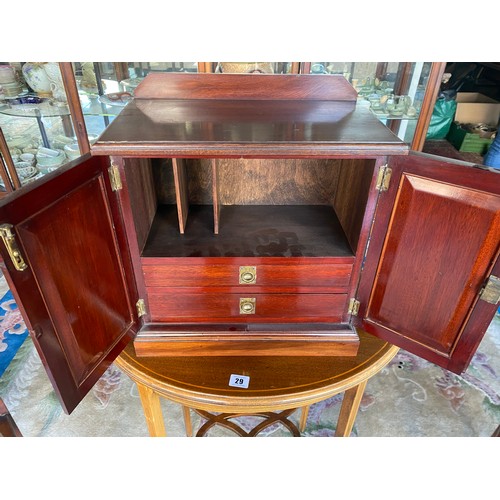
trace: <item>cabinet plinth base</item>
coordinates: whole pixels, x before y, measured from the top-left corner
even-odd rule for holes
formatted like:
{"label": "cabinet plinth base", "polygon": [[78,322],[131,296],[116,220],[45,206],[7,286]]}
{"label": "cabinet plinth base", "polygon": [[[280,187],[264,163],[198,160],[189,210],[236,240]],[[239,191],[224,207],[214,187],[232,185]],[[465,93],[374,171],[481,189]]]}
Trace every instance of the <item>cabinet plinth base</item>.
{"label": "cabinet plinth base", "polygon": [[348,325],[342,324],[226,324],[184,325],[147,324],[138,334],[134,341],[134,346],[137,356],[255,356],[356,356],[359,348],[359,338],[357,332]]}

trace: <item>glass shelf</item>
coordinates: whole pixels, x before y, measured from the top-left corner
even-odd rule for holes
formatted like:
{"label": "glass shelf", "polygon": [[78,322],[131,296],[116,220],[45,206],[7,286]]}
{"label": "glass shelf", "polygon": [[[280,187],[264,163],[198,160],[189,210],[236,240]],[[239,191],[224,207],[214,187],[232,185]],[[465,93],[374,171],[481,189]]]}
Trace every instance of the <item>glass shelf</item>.
{"label": "glass shelf", "polygon": [[372,114],[378,118],[380,120],[406,120],[417,121],[419,117],[417,114],[417,116],[397,115],[393,115],[381,112],[376,112],[378,111],[371,110]]}
{"label": "glass shelf", "polygon": [[[67,105],[61,103],[56,105],[52,100],[48,99],[40,103],[10,104],[8,100],[2,104],[0,104],[0,113],[11,116],[16,117],[30,118],[45,117],[45,118],[67,116],[71,114]],[[24,97],[29,97],[29,95],[25,95]]]}

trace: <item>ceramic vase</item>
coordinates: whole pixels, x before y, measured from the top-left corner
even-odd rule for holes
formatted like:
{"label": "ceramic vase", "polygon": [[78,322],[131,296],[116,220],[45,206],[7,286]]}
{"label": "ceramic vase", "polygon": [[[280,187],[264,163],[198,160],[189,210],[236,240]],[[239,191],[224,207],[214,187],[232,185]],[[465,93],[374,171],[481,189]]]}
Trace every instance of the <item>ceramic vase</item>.
{"label": "ceramic vase", "polygon": [[51,82],[44,68],[45,63],[37,62],[26,62],[21,69],[26,82],[40,97],[52,97]]}
{"label": "ceramic vase", "polygon": [[84,62],[81,64],[82,70],[82,78],[80,84],[82,88],[89,90],[97,90],[97,82],[93,64],[92,62]]}
{"label": "ceramic vase", "polygon": [[62,77],[59,66],[58,62],[46,62],[43,67],[47,75],[50,82],[50,89],[54,98],[58,101],[63,102],[67,101],[63,82]]}
{"label": "ceramic vase", "polygon": [[16,78],[15,69],[10,65],[0,65],[0,84],[9,84],[14,83],[16,82]]}
{"label": "ceramic vase", "polygon": [[222,62],[218,64],[222,73],[268,73],[272,74],[274,71],[272,63],[264,62]]}

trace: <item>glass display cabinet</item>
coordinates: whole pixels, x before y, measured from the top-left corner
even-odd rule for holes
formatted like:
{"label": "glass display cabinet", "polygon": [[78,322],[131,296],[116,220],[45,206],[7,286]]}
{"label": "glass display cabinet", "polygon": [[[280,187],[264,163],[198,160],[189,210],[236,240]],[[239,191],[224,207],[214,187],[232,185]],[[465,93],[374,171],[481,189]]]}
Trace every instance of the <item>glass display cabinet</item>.
{"label": "glass display cabinet", "polygon": [[[80,156],[72,115],[58,62],[9,62],[0,64],[0,137],[2,154],[0,194],[4,194],[31,182],[77,158]],[[91,142],[95,137],[89,137]]]}
{"label": "glass display cabinet", "polygon": [[154,72],[182,72],[193,73],[206,71],[206,63],[188,62],[78,62],[68,63],[46,62],[2,62],[0,66],[0,140],[2,152],[0,166],[0,197],[58,168],[88,152],[97,138],[109,125],[133,96],[134,90],[147,74]]}
{"label": "glass display cabinet", "polygon": [[213,73],[322,74],[343,75],[358,92],[358,105],[367,106],[374,115],[414,150],[422,149],[444,68],[445,63],[413,62],[153,62],[90,62],[36,63],[9,62],[0,64],[0,123],[2,150],[0,196],[29,182],[90,151],[91,146],[133,97],[137,86],[149,73]]}
{"label": "glass display cabinet", "polygon": [[195,73],[203,69],[204,63],[190,62],[73,62],[72,65],[79,98],[87,131],[92,139],[102,133],[134,95],[134,90],[148,73],[177,72]]}
{"label": "glass display cabinet", "polygon": [[358,92],[358,104],[368,106],[373,114],[400,138],[407,143],[411,144],[412,149],[421,150],[444,68],[444,63],[418,62],[311,62],[301,64],[301,72],[305,74],[339,74],[344,76]]}

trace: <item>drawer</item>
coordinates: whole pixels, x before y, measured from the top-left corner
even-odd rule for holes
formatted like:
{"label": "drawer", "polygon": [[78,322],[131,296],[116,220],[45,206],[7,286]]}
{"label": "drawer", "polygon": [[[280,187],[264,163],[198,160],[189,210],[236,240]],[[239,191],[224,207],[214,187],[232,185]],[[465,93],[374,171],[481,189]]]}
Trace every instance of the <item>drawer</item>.
{"label": "drawer", "polygon": [[347,294],[272,294],[218,293],[180,289],[149,288],[148,295],[151,322],[258,322],[262,321],[275,322],[340,322],[346,304]]}
{"label": "drawer", "polygon": [[143,271],[146,287],[232,287],[236,286],[249,287],[266,287],[266,293],[272,288],[284,287],[296,292],[300,288],[307,288],[322,287],[324,292],[339,293],[347,291],[352,271],[352,259],[348,258],[312,259],[239,259],[236,263],[228,259],[219,259],[204,259],[199,263],[189,259],[143,259]]}

